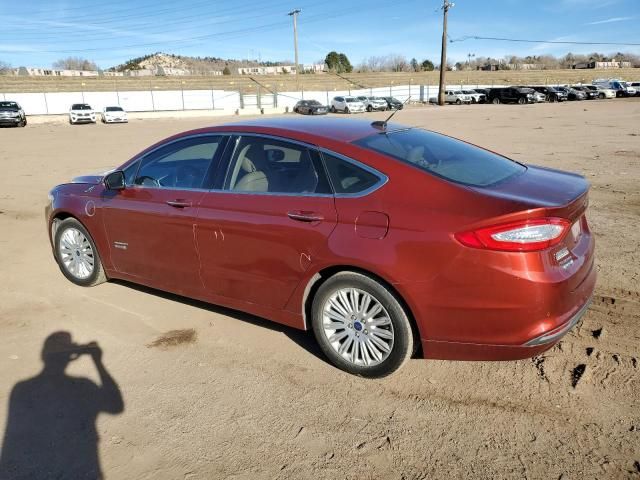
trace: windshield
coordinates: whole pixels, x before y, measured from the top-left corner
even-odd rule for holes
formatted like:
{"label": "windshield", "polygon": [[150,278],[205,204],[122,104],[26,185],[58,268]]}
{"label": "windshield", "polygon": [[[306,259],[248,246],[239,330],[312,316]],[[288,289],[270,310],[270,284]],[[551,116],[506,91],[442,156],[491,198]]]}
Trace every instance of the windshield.
{"label": "windshield", "polygon": [[525,171],[526,167],[511,160],[467,143],[447,136],[420,129],[409,129],[388,133],[377,133],[354,142],[355,144],[410,164],[422,170],[454,182],[479,187],[488,186],[504,180]]}
{"label": "windshield", "polygon": [[321,104],[320,102],[316,100],[313,100],[308,102],[308,105],[316,106],[320,106]]}
{"label": "windshield", "polygon": [[91,110],[91,107],[87,104],[76,104],[72,105],[72,110]]}
{"label": "windshield", "polygon": [[0,109],[20,110],[18,109],[20,109],[19,105],[15,102],[9,101],[3,101],[1,102],[0,103]]}
{"label": "windshield", "polygon": [[106,107],[106,111],[111,112],[115,112],[117,111],[120,112],[124,110],[120,107]]}
{"label": "windshield", "polygon": [[351,97],[348,97],[344,100],[349,103],[358,102],[359,100],[355,98]]}

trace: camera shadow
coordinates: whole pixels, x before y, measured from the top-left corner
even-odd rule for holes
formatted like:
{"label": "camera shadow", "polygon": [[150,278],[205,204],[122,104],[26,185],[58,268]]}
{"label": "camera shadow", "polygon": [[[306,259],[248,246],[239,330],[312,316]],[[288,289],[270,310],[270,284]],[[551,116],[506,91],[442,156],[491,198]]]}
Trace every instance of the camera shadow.
{"label": "camera shadow", "polygon": [[[16,384],[13,388],[10,396],[6,429],[0,448],[0,479],[103,479],[98,453],[99,436],[96,427],[96,419],[100,413],[119,414],[124,411],[124,403],[119,387],[102,363],[102,351],[96,342],[85,345],[78,345],[73,342],[70,333],[61,331],[49,335],[44,343],[42,351],[43,368],[39,374]],[[100,379],[100,386],[88,378],[68,376],[65,371],[68,365],[82,355],[87,355],[92,358]]]}

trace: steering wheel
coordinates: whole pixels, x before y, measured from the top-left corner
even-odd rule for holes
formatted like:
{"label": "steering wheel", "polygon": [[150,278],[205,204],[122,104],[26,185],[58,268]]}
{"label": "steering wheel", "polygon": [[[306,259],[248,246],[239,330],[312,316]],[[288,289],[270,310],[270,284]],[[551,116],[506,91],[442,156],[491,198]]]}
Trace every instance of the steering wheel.
{"label": "steering wheel", "polygon": [[144,186],[152,186],[159,187],[161,186],[160,182],[156,179],[152,177],[148,176],[141,176],[136,179],[136,184]]}

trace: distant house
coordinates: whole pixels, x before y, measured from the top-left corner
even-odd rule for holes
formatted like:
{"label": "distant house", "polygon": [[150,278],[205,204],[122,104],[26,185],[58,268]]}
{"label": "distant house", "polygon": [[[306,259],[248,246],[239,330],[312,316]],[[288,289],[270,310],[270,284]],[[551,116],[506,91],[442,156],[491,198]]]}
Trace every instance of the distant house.
{"label": "distant house", "polygon": [[523,63],[507,63],[506,65],[505,63],[505,68],[511,70],[541,70],[545,67],[541,64]]}
{"label": "distant house", "polygon": [[240,67],[237,68],[238,74],[245,75],[268,75],[288,73],[296,73],[296,67],[292,65],[283,65],[281,66],[262,66]]}
{"label": "distant house", "polygon": [[495,71],[499,70],[499,64],[491,63],[480,66],[478,66],[478,70],[487,71]]}
{"label": "distant house", "polygon": [[573,65],[573,69],[609,69],[628,68],[632,68],[631,62],[625,61],[590,61],[588,62],[583,62]]}
{"label": "distant house", "polygon": [[24,76],[43,76],[66,77],[97,77],[100,73],[97,71],[69,70],[52,69],[29,67],[20,67],[14,70],[15,75]]}

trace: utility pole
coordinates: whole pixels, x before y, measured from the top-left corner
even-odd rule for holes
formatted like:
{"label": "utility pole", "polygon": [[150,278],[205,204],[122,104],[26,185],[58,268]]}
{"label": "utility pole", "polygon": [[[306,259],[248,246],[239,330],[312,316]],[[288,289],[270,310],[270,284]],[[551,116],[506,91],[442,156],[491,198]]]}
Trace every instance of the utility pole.
{"label": "utility pole", "polygon": [[297,35],[297,15],[302,12],[300,9],[296,9],[288,13],[289,16],[292,16],[293,20],[294,43],[295,55],[295,60],[296,78],[298,78],[299,70],[298,46]]}
{"label": "utility pole", "polygon": [[443,0],[443,6],[441,7],[443,11],[443,26],[442,43],[441,52],[440,75],[438,102],[441,106],[445,104],[445,91],[446,85],[445,81],[446,69],[446,53],[447,31],[447,18],[448,10],[455,5],[447,0]]}

